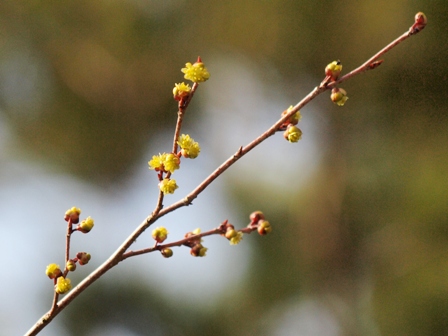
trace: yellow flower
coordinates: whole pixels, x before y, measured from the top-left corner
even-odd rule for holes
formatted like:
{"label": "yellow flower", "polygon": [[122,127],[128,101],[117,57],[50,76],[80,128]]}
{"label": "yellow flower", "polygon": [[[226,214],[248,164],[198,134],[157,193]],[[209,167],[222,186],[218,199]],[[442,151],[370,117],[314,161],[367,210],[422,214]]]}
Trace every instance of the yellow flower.
{"label": "yellow flower", "polygon": [[55,286],[55,291],[59,294],[63,294],[67,292],[72,288],[70,279],[66,278],[65,278],[61,276],[57,278],[57,282]]}
{"label": "yellow flower", "polygon": [[187,97],[189,94],[191,90],[191,87],[183,82],[178,84],[176,83],[174,88],[173,89],[173,95],[175,100],[179,101],[183,98]]}
{"label": "yellow flower", "polygon": [[198,143],[194,141],[195,140],[188,135],[182,134],[178,139],[177,143],[181,148],[181,153],[184,157],[193,159],[197,157],[199,155],[200,151],[200,147]]}
{"label": "yellow flower", "polygon": [[330,97],[333,102],[339,106],[343,106],[348,99],[347,94],[347,93],[344,89],[340,88],[333,88],[332,90],[331,97]]}
{"label": "yellow flower", "polygon": [[326,66],[325,71],[326,76],[328,76],[333,80],[337,80],[338,77],[342,70],[342,65],[340,61],[338,60],[339,61],[334,61],[330,63]]}
{"label": "yellow flower", "polygon": [[82,221],[81,222],[78,226],[78,230],[82,232],[82,233],[86,233],[90,232],[94,225],[94,221],[90,216],[88,217]]}
{"label": "yellow flower", "polygon": [[168,171],[172,173],[176,170],[179,169],[180,164],[180,160],[179,157],[178,157],[172,153],[168,153],[170,154],[166,154],[164,158],[163,163],[164,170]]}
{"label": "yellow flower", "polygon": [[272,230],[272,228],[269,222],[265,220],[260,220],[258,226],[257,230],[260,235],[265,235],[271,232]]}
{"label": "yellow flower", "polygon": [[65,212],[65,216],[64,219],[68,222],[70,219],[73,224],[77,224],[79,221],[79,216],[81,212],[81,211],[79,208],[73,207],[71,208]]}
{"label": "yellow flower", "polygon": [[159,188],[165,195],[168,194],[173,194],[174,192],[178,187],[175,180],[174,179],[170,179],[164,178],[159,184]]}
{"label": "yellow flower", "polygon": [[237,232],[237,234],[233,237],[230,239],[230,245],[237,245],[243,238],[243,233],[241,232]]}
{"label": "yellow flower", "polygon": [[198,61],[193,64],[189,63],[190,62],[186,63],[186,67],[181,69],[181,71],[185,74],[184,78],[196,83],[203,82],[209,79],[210,75],[207,69],[199,58],[198,57]]}
{"label": "yellow flower", "polygon": [[290,142],[297,142],[301,139],[302,135],[302,131],[297,127],[291,124],[289,124],[284,134],[284,138]]}
{"label": "yellow flower", "polygon": [[191,248],[190,253],[193,256],[198,257],[202,257],[206,256],[206,253],[208,249],[205,247],[200,243],[198,243]]}
{"label": "yellow flower", "polygon": [[54,279],[61,275],[62,273],[58,264],[52,263],[53,264],[49,264],[46,269],[46,274],[50,279]]}
{"label": "yellow flower", "polygon": [[162,171],[164,170],[164,166],[163,164],[165,160],[165,158],[167,154],[166,153],[160,154],[159,152],[159,155],[154,155],[150,161],[148,162],[149,166],[149,169],[153,169],[156,171]]}
{"label": "yellow flower", "polygon": [[152,232],[152,237],[159,243],[161,243],[166,240],[168,233],[167,229],[164,227],[156,227]]}

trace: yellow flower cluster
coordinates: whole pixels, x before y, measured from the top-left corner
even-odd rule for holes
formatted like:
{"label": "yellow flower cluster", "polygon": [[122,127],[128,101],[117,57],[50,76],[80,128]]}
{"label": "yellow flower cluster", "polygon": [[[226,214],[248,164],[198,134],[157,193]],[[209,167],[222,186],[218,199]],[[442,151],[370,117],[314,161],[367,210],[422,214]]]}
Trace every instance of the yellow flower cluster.
{"label": "yellow flower cluster", "polygon": [[176,185],[176,180],[166,178],[161,181],[160,180],[159,186],[158,184],[160,190],[166,195],[167,194],[173,194],[174,192],[178,187],[177,183]]}
{"label": "yellow flower cluster", "polygon": [[187,97],[189,94],[191,90],[191,87],[183,82],[178,84],[176,83],[174,88],[173,89],[173,96],[175,100],[179,101],[183,98]]}
{"label": "yellow flower cluster", "polygon": [[148,163],[149,164],[149,168],[158,171],[166,171],[172,173],[176,170],[179,169],[180,163],[180,159],[175,154],[171,153],[162,153],[164,154],[154,155],[152,158]]}
{"label": "yellow flower cluster", "polygon": [[55,286],[55,291],[59,294],[64,294],[70,290],[72,288],[70,279],[69,279],[61,276],[57,278],[57,282]]}
{"label": "yellow flower cluster", "polygon": [[200,151],[200,147],[198,143],[194,141],[195,140],[188,135],[182,134],[178,139],[177,144],[180,146],[181,150],[182,157],[194,159],[195,158],[199,155]]}
{"label": "yellow flower cluster", "polygon": [[152,235],[153,239],[160,243],[164,242],[166,240],[168,233],[167,229],[164,227],[157,227],[152,231]]}
{"label": "yellow flower cluster", "polygon": [[204,82],[209,79],[210,75],[207,69],[203,63],[202,63],[199,58],[198,61],[193,64],[189,63],[190,62],[186,63],[186,67],[181,69],[181,71],[185,74],[184,77],[185,79],[190,80],[195,83]]}

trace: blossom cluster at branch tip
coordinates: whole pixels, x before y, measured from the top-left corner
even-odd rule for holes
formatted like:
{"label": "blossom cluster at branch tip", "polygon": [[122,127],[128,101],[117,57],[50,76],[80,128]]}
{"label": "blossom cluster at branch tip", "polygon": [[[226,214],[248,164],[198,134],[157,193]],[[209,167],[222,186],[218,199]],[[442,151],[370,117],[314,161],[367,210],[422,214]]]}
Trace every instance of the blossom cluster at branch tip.
{"label": "blossom cluster at branch tip", "polygon": [[173,89],[173,96],[176,101],[179,101],[189,96],[191,89],[191,87],[183,82],[178,84],[176,83],[175,82],[175,86]]}
{"label": "blossom cluster at branch tip", "polygon": [[152,238],[158,242],[156,243],[161,243],[165,241],[167,238],[168,232],[166,228],[164,227],[158,227],[152,230]]}
{"label": "blossom cluster at branch tip", "polygon": [[79,216],[82,210],[76,207],[73,207],[69,209],[65,212],[64,220],[68,222],[70,219],[73,225],[79,223]]}
{"label": "blossom cluster at branch tip", "polygon": [[175,154],[171,153],[162,153],[164,154],[154,155],[152,158],[148,163],[149,167],[149,169],[153,169],[156,171],[168,172],[172,173],[180,167],[180,159]]}
{"label": "blossom cluster at branch tip", "polygon": [[334,61],[328,64],[325,69],[325,75],[330,79],[333,81],[337,80],[342,70],[342,65],[340,61],[338,60],[336,61]]}
{"label": "blossom cluster at branch tip", "polygon": [[347,93],[344,89],[340,88],[334,88],[333,87],[332,92],[330,97],[333,102],[339,106],[344,106],[344,105],[348,99]]}
{"label": "blossom cluster at branch tip", "polygon": [[301,139],[302,135],[302,132],[297,126],[290,124],[287,128],[284,133],[284,138],[290,142],[293,143],[297,142]]}
{"label": "blossom cluster at branch tip", "polygon": [[161,192],[162,191],[165,195],[168,194],[173,194],[174,192],[178,187],[177,183],[176,185],[176,180],[166,178],[161,181],[160,181],[158,185]]}
{"label": "blossom cluster at branch tip", "polygon": [[46,274],[50,279],[54,279],[62,275],[62,272],[58,264],[52,263],[53,264],[49,264],[46,269]]}
{"label": "blossom cluster at branch tip", "polygon": [[181,71],[185,74],[184,78],[191,81],[195,83],[204,82],[209,79],[210,75],[207,69],[204,64],[201,60],[199,56],[198,59],[194,64],[189,63],[186,63],[186,67],[181,69]]}
{"label": "blossom cluster at branch tip", "polygon": [[200,151],[200,145],[192,138],[188,135],[182,134],[178,139],[177,143],[180,147],[181,149],[181,155],[186,158],[194,159],[195,158],[199,155]]}
{"label": "blossom cluster at branch tip", "polygon": [[83,233],[87,233],[91,231],[94,225],[94,221],[90,216],[85,219],[81,221],[81,223],[77,226],[77,230]]}
{"label": "blossom cluster at branch tip", "polygon": [[57,281],[55,287],[55,291],[59,294],[64,294],[70,290],[72,288],[70,279],[69,279],[61,276],[57,278]]}

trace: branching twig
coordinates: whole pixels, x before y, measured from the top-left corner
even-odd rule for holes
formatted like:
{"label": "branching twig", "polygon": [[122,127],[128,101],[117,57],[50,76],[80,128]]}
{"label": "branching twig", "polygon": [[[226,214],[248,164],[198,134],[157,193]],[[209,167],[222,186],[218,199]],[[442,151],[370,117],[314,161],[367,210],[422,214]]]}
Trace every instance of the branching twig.
{"label": "branching twig", "polygon": [[[155,246],[137,251],[126,252],[138,237],[155,221],[181,207],[190,205],[194,199],[216,179],[242,157],[265,140],[279,131],[284,122],[300,110],[318,95],[355,76],[368,70],[373,69],[380,65],[382,61],[377,59],[406,39],[422,30],[426,24],[426,18],[423,14],[417,13],[415,22],[408,31],[393,41],[360,66],[337,80],[329,81],[324,81],[292,108],[268,129],[247,145],[238,149],[235,154],[225,161],[192,191],[183,199],[163,209],[163,192],[159,193],[157,204],[154,210],[134,231],[108,259],[67,294],[64,298],[57,302],[58,295],[55,296],[51,310],[47,313],[28,331],[26,335],[36,335],[47,325],[69,304],[81,293],[109,270],[122,261],[130,257],[152,252],[174,246],[180,246],[187,243],[191,240],[214,234],[223,234],[222,226],[203,233],[185,238],[175,242]],[[178,118],[174,135],[173,148],[173,153],[177,153],[177,140],[179,136],[183,116],[198,86],[195,82],[189,97],[184,101],[179,102]],[[255,228],[251,225],[238,231],[246,233],[252,232]]]}

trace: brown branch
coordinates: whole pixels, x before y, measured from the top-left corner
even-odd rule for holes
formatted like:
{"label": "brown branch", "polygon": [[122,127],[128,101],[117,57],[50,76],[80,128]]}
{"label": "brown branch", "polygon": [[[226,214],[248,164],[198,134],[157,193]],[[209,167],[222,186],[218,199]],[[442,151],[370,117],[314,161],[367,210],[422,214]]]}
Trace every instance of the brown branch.
{"label": "brown branch", "polygon": [[[181,207],[190,205],[194,199],[218,177],[252,149],[277,132],[283,123],[321,93],[334,87],[338,84],[370,69],[373,69],[382,63],[376,60],[397,45],[409,37],[414,35],[423,29],[426,23],[417,22],[418,13],[416,17],[416,22],[406,33],[402,35],[382,49],[359,67],[337,80],[329,83],[324,82],[315,88],[286,114],[275,123],[267,130],[251,142],[244,147],[240,147],[235,154],[229,158],[212,173],[199,185],[183,199],[165,208],[162,208],[163,195],[159,194],[159,198],[155,209],[150,216],[148,216],[107,260],[74,288],[62,299],[57,304],[53,304],[51,310],[38,320],[34,326],[28,331],[26,335],[36,335],[47,325],[69,304],[81,293],[109,270],[115,266],[121,261],[134,255],[152,252],[162,246],[159,246],[150,248],[143,252],[138,251],[125,253],[138,237],[153,223],[161,217]],[[184,112],[188,106],[195,90],[195,84],[191,94],[185,102],[180,108]],[[181,122],[178,121],[175,134],[173,149],[177,149],[175,144],[177,140],[176,133],[180,133]],[[203,234],[199,234],[198,237],[216,233],[214,229]],[[167,244],[164,246],[177,246],[169,244],[177,244],[182,241]],[[242,230],[248,231],[248,228]],[[421,14],[419,18],[421,21]]]}

